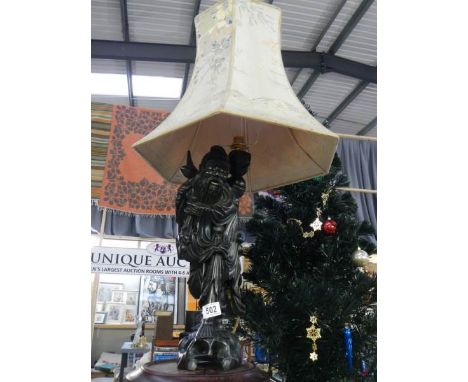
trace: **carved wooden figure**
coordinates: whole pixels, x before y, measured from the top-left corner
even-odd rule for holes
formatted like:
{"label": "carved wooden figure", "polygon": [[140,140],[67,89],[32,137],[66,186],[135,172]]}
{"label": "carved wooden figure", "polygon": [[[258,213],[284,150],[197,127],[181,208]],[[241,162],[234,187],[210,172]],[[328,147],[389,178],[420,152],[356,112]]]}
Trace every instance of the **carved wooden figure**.
{"label": "carved wooden figure", "polygon": [[228,156],[222,146],[213,146],[203,158],[198,170],[194,165],[189,151],[187,158],[187,163],[181,170],[187,180],[179,189],[176,199],[176,220],[179,226],[179,234],[177,239],[178,257],[190,262],[190,276],[188,282],[190,293],[198,299],[200,306],[215,302],[220,302],[222,316],[204,320],[199,328],[181,341],[179,348],[180,353],[179,368],[193,370],[202,364],[218,364],[226,370],[239,366],[241,362],[239,340],[225,328],[221,318],[230,318],[244,314],[245,308],[240,298],[241,270],[239,258],[238,219],[237,211],[240,198],[245,191],[245,182],[243,178],[250,163],[250,153],[239,149],[233,149]]}

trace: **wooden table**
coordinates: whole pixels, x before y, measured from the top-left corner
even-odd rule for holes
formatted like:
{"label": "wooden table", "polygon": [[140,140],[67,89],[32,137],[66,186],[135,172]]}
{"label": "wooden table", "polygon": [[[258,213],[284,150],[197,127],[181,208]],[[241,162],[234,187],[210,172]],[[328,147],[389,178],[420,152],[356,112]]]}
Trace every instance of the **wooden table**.
{"label": "wooden table", "polygon": [[178,370],[176,361],[161,361],[157,362],[151,362],[141,366],[138,370],[132,371],[127,374],[125,381],[128,382],[264,382],[269,381],[268,375],[258,369],[252,363],[246,363],[235,369],[227,371],[208,369],[203,369],[194,371],[182,370]]}

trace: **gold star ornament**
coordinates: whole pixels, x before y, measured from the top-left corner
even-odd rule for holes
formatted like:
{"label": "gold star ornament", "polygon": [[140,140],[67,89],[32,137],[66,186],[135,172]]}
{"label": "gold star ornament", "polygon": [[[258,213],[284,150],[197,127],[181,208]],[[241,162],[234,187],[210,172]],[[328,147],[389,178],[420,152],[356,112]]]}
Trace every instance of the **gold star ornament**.
{"label": "gold star ornament", "polygon": [[321,328],[311,327],[309,328],[307,328],[307,337],[313,340],[314,341],[321,338],[320,329]]}
{"label": "gold star ornament", "polygon": [[314,221],[314,222],[309,225],[312,227],[313,231],[321,230],[322,222],[319,218],[318,216]]}
{"label": "gold star ornament", "polygon": [[312,344],[312,348],[313,352],[311,353],[310,354],[310,358],[313,362],[317,361],[318,357],[318,354],[316,353],[317,349],[316,340],[321,338],[320,328],[316,327],[315,324],[317,324],[317,317],[315,316],[311,316],[310,319],[311,326],[307,328],[306,329],[307,334],[307,338],[311,339],[313,343]]}

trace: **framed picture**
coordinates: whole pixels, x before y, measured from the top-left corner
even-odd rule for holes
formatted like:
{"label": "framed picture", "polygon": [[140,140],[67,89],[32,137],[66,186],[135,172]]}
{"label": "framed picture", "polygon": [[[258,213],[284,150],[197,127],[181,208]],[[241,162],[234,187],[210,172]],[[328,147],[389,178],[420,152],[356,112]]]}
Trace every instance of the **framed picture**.
{"label": "framed picture", "polygon": [[107,312],[96,312],[95,315],[95,324],[104,324],[106,321]]}
{"label": "framed picture", "polygon": [[112,298],[112,291],[117,290],[123,290],[123,284],[121,283],[110,283],[104,282],[99,284],[97,296],[97,303],[102,303],[111,302]]}
{"label": "framed picture", "polygon": [[121,290],[113,290],[112,293],[111,302],[114,303],[122,303],[124,302],[125,292]]}
{"label": "framed picture", "polygon": [[128,305],[137,305],[138,297],[138,291],[127,291],[126,293],[125,300],[125,304]]}
{"label": "framed picture", "polygon": [[122,318],[122,315],[123,305],[114,304],[110,304],[108,308],[106,320],[106,323],[120,323]]}
{"label": "framed picture", "polygon": [[125,307],[123,310],[122,319],[122,323],[127,324],[133,324],[135,323],[136,315],[136,311],[135,307]]}
{"label": "framed picture", "polygon": [[154,322],[154,313],[157,311],[170,311],[174,312],[174,320],[176,320],[177,313],[176,310],[176,289],[177,283],[175,277],[159,276],[143,276],[141,277],[139,314],[144,318],[146,322]]}

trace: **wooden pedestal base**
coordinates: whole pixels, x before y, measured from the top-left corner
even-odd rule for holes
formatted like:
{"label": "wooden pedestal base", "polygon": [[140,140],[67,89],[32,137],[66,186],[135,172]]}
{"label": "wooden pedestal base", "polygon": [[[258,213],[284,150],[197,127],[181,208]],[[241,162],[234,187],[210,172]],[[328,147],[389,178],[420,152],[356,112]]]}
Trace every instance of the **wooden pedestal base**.
{"label": "wooden pedestal base", "polygon": [[205,382],[265,382],[269,380],[268,376],[253,365],[249,363],[244,364],[238,368],[229,371],[215,370],[210,369],[193,371],[179,370],[175,361],[164,361],[155,363],[147,363],[140,369],[128,374],[125,379],[126,382],[170,382],[174,381]]}

